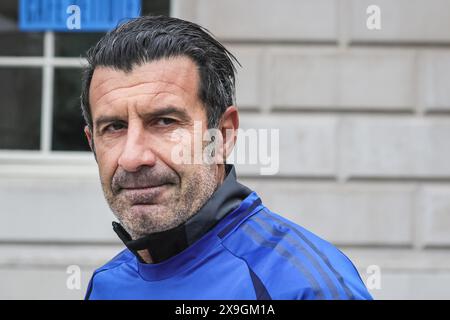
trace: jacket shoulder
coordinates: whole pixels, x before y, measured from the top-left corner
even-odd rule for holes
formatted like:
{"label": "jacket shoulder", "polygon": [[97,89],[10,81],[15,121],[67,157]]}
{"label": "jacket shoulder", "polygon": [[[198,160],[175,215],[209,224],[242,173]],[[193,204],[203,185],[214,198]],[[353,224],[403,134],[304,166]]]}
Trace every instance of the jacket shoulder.
{"label": "jacket shoulder", "polygon": [[372,299],[357,270],[348,257],[333,245],[299,225],[265,208],[248,218],[224,244],[231,251],[246,262],[251,272],[265,288],[272,299]]}

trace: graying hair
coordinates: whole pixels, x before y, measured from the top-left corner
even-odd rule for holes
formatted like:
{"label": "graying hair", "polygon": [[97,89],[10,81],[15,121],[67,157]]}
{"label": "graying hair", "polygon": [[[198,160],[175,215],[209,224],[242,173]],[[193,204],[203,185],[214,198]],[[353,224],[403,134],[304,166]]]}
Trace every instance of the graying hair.
{"label": "graying hair", "polygon": [[222,115],[227,107],[235,103],[235,70],[234,62],[240,65],[237,59],[218,41],[212,35],[208,30],[194,23],[176,18],[163,16],[144,16],[130,20],[119,26],[102,37],[96,45],[88,50],[87,55],[88,64],[83,73],[81,97],[81,107],[83,116],[88,127],[92,132],[93,124],[89,101],[89,93],[90,85],[95,68],[99,66],[109,67],[126,72],[131,72],[134,66],[138,66],[142,64],[160,59],[181,56],[186,56],[192,59],[198,67],[200,79],[198,94],[206,109],[208,128],[216,128]]}

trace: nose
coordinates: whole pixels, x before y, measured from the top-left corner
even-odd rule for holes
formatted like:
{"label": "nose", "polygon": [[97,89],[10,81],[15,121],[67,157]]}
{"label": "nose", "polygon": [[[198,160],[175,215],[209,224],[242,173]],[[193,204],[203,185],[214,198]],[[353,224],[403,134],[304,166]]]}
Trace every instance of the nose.
{"label": "nose", "polygon": [[130,123],[127,131],[127,135],[125,144],[122,152],[118,160],[118,165],[126,171],[131,172],[135,172],[139,170],[142,166],[154,166],[156,161],[156,156],[148,143],[149,140],[146,137],[145,129],[139,124],[136,123],[132,125]]}

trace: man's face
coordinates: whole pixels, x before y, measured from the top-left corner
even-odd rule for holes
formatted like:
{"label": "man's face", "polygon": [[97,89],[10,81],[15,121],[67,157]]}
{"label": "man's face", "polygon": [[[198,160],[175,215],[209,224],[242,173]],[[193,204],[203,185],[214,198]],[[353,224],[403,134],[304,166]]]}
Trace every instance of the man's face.
{"label": "man's face", "polygon": [[135,239],[146,234],[162,231],[178,226],[194,214],[210,197],[222,178],[218,165],[194,164],[181,163],[172,160],[172,149],[181,141],[173,138],[175,130],[182,129],[192,138],[183,141],[194,141],[194,123],[202,122],[202,131],[207,129],[206,111],[198,96],[199,76],[196,64],[186,56],[159,60],[134,67],[129,73],[104,67],[95,68],[90,87],[90,101],[93,124],[92,132],[84,128],[90,144],[94,146],[103,190],[107,201],[115,215]]}

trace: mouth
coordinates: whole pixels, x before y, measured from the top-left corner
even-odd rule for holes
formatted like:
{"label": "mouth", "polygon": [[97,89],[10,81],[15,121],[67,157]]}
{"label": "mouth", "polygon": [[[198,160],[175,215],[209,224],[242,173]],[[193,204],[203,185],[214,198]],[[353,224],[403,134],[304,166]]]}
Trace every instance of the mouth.
{"label": "mouth", "polygon": [[127,188],[122,188],[120,192],[123,196],[129,200],[132,206],[145,205],[152,205],[157,203],[159,197],[166,191],[170,184],[163,184],[156,186],[149,187]]}

